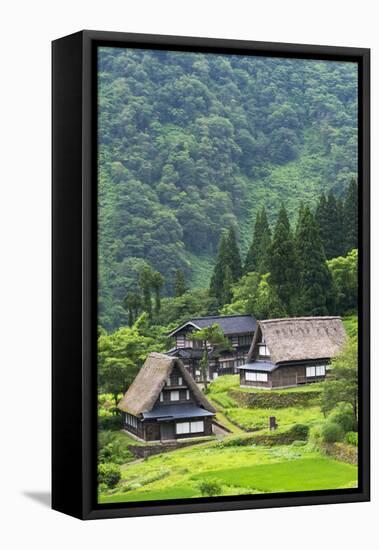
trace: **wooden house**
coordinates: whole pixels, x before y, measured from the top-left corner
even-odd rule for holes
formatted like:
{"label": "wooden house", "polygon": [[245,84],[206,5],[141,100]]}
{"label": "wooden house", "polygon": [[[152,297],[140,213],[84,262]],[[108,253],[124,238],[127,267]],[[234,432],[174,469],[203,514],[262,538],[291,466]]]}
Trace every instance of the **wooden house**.
{"label": "wooden house", "polygon": [[215,411],[184,366],[180,359],[157,353],[150,353],[146,361],[128,390],[118,405],[119,409],[125,413],[125,430],[144,441],[163,441],[212,435],[212,421]]}
{"label": "wooden house", "polygon": [[255,335],[245,364],[239,368],[240,374],[240,386],[245,387],[268,388],[266,389],[291,387],[297,385],[320,381],[325,379],[329,362],[341,349],[347,337],[340,317],[301,317],[258,321]]}
{"label": "wooden house", "polygon": [[175,339],[175,346],[167,352],[168,355],[180,358],[195,380],[200,381],[201,375],[199,366],[200,360],[203,355],[203,346],[201,342],[191,339],[192,332],[208,327],[215,324],[219,325],[225,336],[230,342],[230,350],[221,350],[217,352],[209,345],[209,357],[208,380],[212,380],[223,374],[233,374],[238,372],[238,367],[245,363],[253,338],[256,327],[256,320],[250,315],[229,315],[227,316],[213,316],[196,318],[192,318],[182,325],[173,330],[169,335]]}

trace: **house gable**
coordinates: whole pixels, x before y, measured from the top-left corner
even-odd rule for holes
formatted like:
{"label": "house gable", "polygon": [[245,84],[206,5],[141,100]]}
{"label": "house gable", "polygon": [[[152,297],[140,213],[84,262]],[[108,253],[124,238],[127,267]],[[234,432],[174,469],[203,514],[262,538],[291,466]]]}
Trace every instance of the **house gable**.
{"label": "house gable", "polygon": [[212,413],[216,411],[208,401],[184,366],[182,362],[177,358],[158,353],[151,353],[128,390],[119,403],[118,408],[124,412],[129,413],[135,416],[140,416],[144,413],[151,411],[160,401],[160,394],[166,386],[174,367],[178,377],[181,376],[183,380],[183,389],[188,389],[195,404]]}
{"label": "house gable", "polygon": [[301,362],[322,359],[328,360],[336,355],[342,347],[346,339],[346,334],[340,317],[301,317],[260,321],[247,358],[247,363],[254,361],[258,358],[262,358],[259,353],[259,347],[262,342],[266,345],[269,352],[268,356],[273,363],[278,365],[290,362]]}

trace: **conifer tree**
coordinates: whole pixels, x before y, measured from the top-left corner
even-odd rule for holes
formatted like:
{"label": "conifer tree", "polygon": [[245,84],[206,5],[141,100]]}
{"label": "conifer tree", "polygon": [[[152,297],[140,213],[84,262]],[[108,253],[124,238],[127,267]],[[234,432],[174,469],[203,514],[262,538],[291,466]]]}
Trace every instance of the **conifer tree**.
{"label": "conifer tree", "polygon": [[303,202],[301,202],[299,207],[298,214],[297,223],[294,237],[296,242],[300,227],[300,222],[305,209],[305,206]]}
{"label": "conifer tree", "polygon": [[299,259],[300,275],[300,298],[299,305],[301,314],[306,315],[325,315],[334,313],[335,303],[335,295],[332,277],[326,262],[325,254],[319,232],[318,226],[309,208],[307,206],[302,213],[299,222],[299,227],[297,235],[297,247]]}
{"label": "conifer tree", "polygon": [[290,315],[296,313],[298,296],[299,280],[298,258],[286,210],[283,204],[280,208],[272,242],[270,249],[269,263],[270,271],[270,283],[273,287],[286,310]]}
{"label": "conifer tree", "polygon": [[238,245],[237,241],[236,232],[232,225],[229,230],[227,235],[226,246],[226,265],[230,269],[232,281],[235,282],[242,276],[242,264]]}
{"label": "conifer tree", "polygon": [[221,236],[216,263],[211,279],[210,286],[210,295],[216,297],[220,306],[224,305],[226,294],[231,298],[231,284],[239,280],[242,274],[242,265],[235,231],[232,226],[227,233],[223,232]]}
{"label": "conifer tree", "polygon": [[222,304],[222,299],[224,288],[224,276],[225,268],[227,264],[227,238],[225,232],[223,232],[220,239],[216,261],[210,283],[210,295],[215,297],[220,304]]}
{"label": "conifer tree", "polygon": [[152,306],[151,289],[151,285],[152,271],[150,267],[146,266],[140,271],[139,275],[138,280],[141,291],[142,296],[141,301],[143,309],[148,315],[150,318],[152,315]]}
{"label": "conifer tree", "polygon": [[225,304],[230,303],[232,300],[233,295],[232,292],[232,288],[233,280],[231,270],[228,264],[225,268],[224,273],[223,288],[222,299],[222,303]]}
{"label": "conifer tree", "polygon": [[261,237],[261,211],[259,210],[256,215],[254,230],[253,239],[249,248],[245,259],[244,270],[244,274],[251,272],[257,272],[257,252],[260,247]]}
{"label": "conifer tree", "polygon": [[261,213],[261,239],[259,248],[257,268],[259,273],[264,274],[269,271],[269,253],[271,245],[271,230],[269,225],[265,208],[263,206]]}
{"label": "conifer tree", "polygon": [[138,316],[140,311],[141,305],[141,300],[140,296],[136,293],[130,292],[125,296],[123,303],[124,308],[128,311],[128,323],[129,327],[132,327]]}
{"label": "conifer tree", "polygon": [[[329,234],[329,220],[327,199],[324,192],[322,193],[319,198],[315,213],[315,218],[317,222],[320,236],[325,252],[328,248]],[[301,217],[301,214],[299,214],[299,221]]]}
{"label": "conifer tree", "polygon": [[338,257],[344,254],[344,238],[343,215],[341,201],[334,196],[333,192],[329,192],[327,198],[323,193],[320,197],[318,205],[316,209],[315,216],[317,223],[322,244],[324,248],[326,258],[329,259]]}
{"label": "conifer tree", "polygon": [[186,286],[185,277],[183,272],[181,269],[177,269],[175,273],[174,288],[174,293],[175,297],[179,297],[183,295],[186,291]]}
{"label": "conifer tree", "polygon": [[164,283],[164,279],[162,275],[157,271],[153,271],[151,277],[151,286],[153,290],[155,299],[155,314],[158,315],[160,311],[161,303],[161,295],[160,297],[162,287]]}
{"label": "conifer tree", "polygon": [[344,203],[343,222],[345,241],[345,251],[346,253],[357,247],[358,249],[358,191],[357,180],[352,179],[348,188]]}
{"label": "conifer tree", "polygon": [[334,194],[330,192],[327,199],[327,209],[329,220],[328,227],[329,239],[324,247],[325,254],[327,259],[333,258],[342,255],[344,251],[343,242],[343,222],[337,201]]}
{"label": "conifer tree", "polygon": [[253,240],[246,256],[244,268],[244,273],[255,272],[263,274],[269,270],[269,251],[271,244],[271,231],[268,222],[265,208],[263,207],[261,211],[258,211],[255,223]]}

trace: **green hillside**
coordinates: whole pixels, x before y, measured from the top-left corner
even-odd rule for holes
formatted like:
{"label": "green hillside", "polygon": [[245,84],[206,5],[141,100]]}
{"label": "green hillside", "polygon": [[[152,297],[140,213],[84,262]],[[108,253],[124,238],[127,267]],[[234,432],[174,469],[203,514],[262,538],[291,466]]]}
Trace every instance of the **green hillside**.
{"label": "green hillside", "polygon": [[349,181],[357,172],[357,70],[353,63],[288,59],[109,48],[102,48],[99,53],[99,300],[100,323],[106,328],[113,329],[127,321],[121,303],[127,293],[135,290],[139,270],[147,262],[165,277],[164,293],[172,294],[175,270],[182,269],[191,288],[200,288],[208,285],[221,230],[233,224],[237,229],[241,248],[244,253],[251,241],[253,220],[258,209],[265,205],[270,223],[274,222],[280,203],[284,202],[292,221],[301,201],[313,205],[320,192],[332,189],[337,194],[343,194]]}

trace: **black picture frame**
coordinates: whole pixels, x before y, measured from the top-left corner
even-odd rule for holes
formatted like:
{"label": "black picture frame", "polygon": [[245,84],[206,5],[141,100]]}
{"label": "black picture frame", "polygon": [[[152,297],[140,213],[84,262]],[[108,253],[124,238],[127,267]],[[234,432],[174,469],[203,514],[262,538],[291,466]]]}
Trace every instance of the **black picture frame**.
{"label": "black picture frame", "polygon": [[[370,218],[370,49],[290,44],[218,39],[122,33],[85,30],[54,41],[52,45],[52,89],[53,99],[52,116],[53,243],[52,340],[52,508],[81,519],[89,519],[292,506],[368,501],[370,494]],[[97,281],[96,214],[97,194],[96,180],[97,112],[96,89],[96,48],[101,45],[188,51],[264,55],[280,57],[356,61],[359,68],[359,363],[360,388],[359,441],[359,483],[356,489],[192,499],[127,504],[99,505],[96,501],[96,323]]]}

